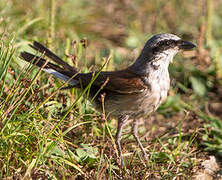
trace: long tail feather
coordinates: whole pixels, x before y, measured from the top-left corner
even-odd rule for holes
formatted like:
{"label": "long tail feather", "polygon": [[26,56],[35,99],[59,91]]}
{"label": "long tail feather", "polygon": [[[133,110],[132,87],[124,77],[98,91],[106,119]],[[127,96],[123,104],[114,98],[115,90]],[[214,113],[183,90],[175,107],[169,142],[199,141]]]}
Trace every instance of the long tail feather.
{"label": "long tail feather", "polygon": [[77,71],[76,69],[65,62],[60,58],[52,52],[47,48],[38,42],[34,41],[33,43],[34,44],[29,46],[36,50],[42,53],[46,56],[53,60],[55,62],[64,67],[64,69],[66,69],[70,71],[74,71],[78,72]]}
{"label": "long tail feather", "polygon": [[[49,62],[48,61],[46,65],[46,60],[38,56],[36,56],[27,52],[22,52],[20,55],[22,59],[23,59],[28,62],[33,64],[41,68],[42,66],[43,68],[42,70],[52,75],[65,81],[69,80],[70,78],[74,76],[77,72],[73,71],[65,70],[58,66],[52,63]],[[74,79],[71,79],[68,83],[74,86],[79,83],[78,82],[78,81]]]}

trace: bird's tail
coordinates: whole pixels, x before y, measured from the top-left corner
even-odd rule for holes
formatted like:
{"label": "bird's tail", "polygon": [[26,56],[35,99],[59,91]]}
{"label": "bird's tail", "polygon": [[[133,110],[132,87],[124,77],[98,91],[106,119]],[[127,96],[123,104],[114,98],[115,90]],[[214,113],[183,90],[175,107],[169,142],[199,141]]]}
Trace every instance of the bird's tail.
{"label": "bird's tail", "polygon": [[56,77],[66,81],[69,80],[69,84],[74,85],[75,85],[79,82],[77,80],[73,79],[70,80],[71,76],[72,77],[79,72],[76,69],[65,62],[60,58],[48,49],[41,44],[35,41],[34,42],[32,45],[29,46],[31,47],[44,55],[48,57],[56,63],[59,65],[56,65],[52,63],[48,62],[48,64],[45,59],[39,56],[37,56],[27,52],[21,52],[20,57],[21,55],[21,58],[28,62],[33,64],[41,68],[43,68],[42,70]]}

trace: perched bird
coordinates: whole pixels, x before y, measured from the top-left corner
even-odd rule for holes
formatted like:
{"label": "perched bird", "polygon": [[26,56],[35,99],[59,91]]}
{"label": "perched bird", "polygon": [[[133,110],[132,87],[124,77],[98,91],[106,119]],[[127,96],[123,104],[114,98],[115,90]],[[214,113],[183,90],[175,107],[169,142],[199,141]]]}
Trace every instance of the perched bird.
{"label": "perched bird", "polygon": [[[170,81],[168,69],[169,63],[171,63],[175,55],[181,50],[191,50],[196,46],[192,43],[184,40],[175,35],[166,33],[164,34],[159,34],[155,35],[147,41],[139,56],[134,63],[125,69],[117,71],[102,71],[93,83],[90,89],[90,96],[91,98],[97,95],[97,98],[93,98],[96,109],[101,110],[102,104],[101,106],[100,96],[105,95],[104,103],[105,111],[110,113],[110,115],[118,119],[117,131],[115,139],[122,166],[124,166],[124,163],[122,155],[122,150],[120,142],[121,138],[122,130],[128,120],[132,120],[132,132],[144,156],[145,160],[147,160],[147,154],[138,136],[138,118],[146,116],[157,110],[160,104],[167,98],[167,94],[170,86]],[[42,70],[59,78],[66,81],[69,80],[70,87],[82,89],[86,87],[94,76],[95,72],[85,73],[79,73],[76,69],[65,62],[64,61],[38,42],[34,42],[31,47],[53,60],[58,65],[48,62],[46,65],[46,61],[44,58],[36,56],[27,52],[22,52],[21,57],[26,61],[39,67],[43,67]]]}

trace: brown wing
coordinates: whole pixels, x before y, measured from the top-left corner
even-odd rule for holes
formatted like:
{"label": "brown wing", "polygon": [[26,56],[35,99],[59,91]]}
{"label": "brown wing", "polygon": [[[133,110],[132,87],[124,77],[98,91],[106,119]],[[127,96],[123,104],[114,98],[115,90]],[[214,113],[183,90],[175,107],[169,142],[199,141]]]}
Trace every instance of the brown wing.
{"label": "brown wing", "polygon": [[[103,90],[115,91],[119,93],[138,93],[143,91],[148,88],[147,87],[144,83],[140,77],[134,74],[128,70],[126,68],[126,70],[111,72],[101,72],[99,76],[97,78],[93,83],[92,87],[101,88],[101,86]],[[77,79],[78,78],[81,83],[81,84],[83,87],[87,86],[92,78],[93,74],[94,73],[83,74],[79,73],[75,79]]]}
{"label": "brown wing", "polygon": [[[147,88],[147,87],[139,76],[136,75],[127,69],[126,70],[111,72],[101,72],[92,85],[92,87],[95,90],[101,89],[105,90],[114,91],[120,93],[137,93],[141,92]],[[66,80],[70,79],[73,75],[78,74],[74,78],[76,81],[71,84],[72,85],[66,88],[76,87],[79,88],[83,87],[83,88],[87,86],[92,78],[94,73],[85,73],[87,74],[82,73],[76,74],[78,73],[76,69],[65,62],[60,58],[43,45],[39,43],[34,41],[32,45],[30,45],[32,48],[42,53],[51,59],[58,64],[62,66],[61,67],[52,63],[48,62],[48,64],[44,66],[43,70],[61,79]],[[31,54],[27,52],[22,52],[21,57],[25,60],[36,65],[36,66],[41,67],[46,63],[46,60],[41,57],[36,56]]]}

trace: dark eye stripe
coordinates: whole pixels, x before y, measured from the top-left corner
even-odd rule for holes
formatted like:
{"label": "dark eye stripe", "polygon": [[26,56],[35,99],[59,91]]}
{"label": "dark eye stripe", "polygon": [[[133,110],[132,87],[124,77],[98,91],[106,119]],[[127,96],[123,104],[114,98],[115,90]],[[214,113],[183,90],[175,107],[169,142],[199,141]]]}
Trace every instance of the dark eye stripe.
{"label": "dark eye stripe", "polygon": [[172,48],[178,45],[178,44],[180,40],[179,41],[173,40],[162,40],[164,41],[160,41],[155,47],[153,47],[152,51],[154,52],[152,53],[160,52],[166,50],[170,48]]}

